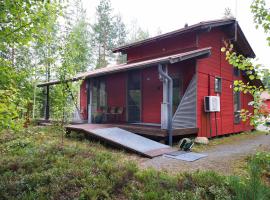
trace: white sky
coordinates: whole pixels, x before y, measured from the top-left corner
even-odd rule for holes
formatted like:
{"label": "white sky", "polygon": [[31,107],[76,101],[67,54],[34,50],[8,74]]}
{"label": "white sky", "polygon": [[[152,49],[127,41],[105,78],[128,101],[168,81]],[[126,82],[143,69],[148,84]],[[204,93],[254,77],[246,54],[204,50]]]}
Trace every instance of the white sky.
{"label": "white sky", "polygon": [[[112,6],[114,10],[114,13],[120,13],[126,25],[130,25],[132,21],[136,20],[139,26],[146,30],[148,30],[151,36],[156,35],[158,28],[164,33],[178,29],[183,27],[185,23],[191,25],[201,21],[219,19],[223,17],[225,8],[230,8],[234,16],[236,16],[242,29],[253,49],[260,63],[270,68],[270,47],[267,46],[266,37],[262,29],[256,30],[251,12],[249,7],[252,1],[253,0],[238,0],[237,9],[236,8],[236,0],[111,0]],[[84,7],[87,11],[87,14],[91,21],[95,21],[95,9],[99,2],[99,0],[83,0]],[[268,7],[270,4],[270,0],[266,0]]]}

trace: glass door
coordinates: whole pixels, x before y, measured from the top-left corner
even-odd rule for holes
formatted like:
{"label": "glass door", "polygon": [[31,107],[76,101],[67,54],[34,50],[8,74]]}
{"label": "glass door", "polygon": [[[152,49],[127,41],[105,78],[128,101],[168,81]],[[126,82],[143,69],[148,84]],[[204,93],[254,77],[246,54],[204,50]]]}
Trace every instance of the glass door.
{"label": "glass door", "polygon": [[104,111],[106,109],[107,103],[106,86],[105,80],[103,79],[95,79],[93,80],[92,103],[92,112],[94,113],[100,111]]}
{"label": "glass door", "polygon": [[127,106],[128,122],[140,122],[141,120],[141,75],[140,71],[132,71],[128,73],[127,101]]}

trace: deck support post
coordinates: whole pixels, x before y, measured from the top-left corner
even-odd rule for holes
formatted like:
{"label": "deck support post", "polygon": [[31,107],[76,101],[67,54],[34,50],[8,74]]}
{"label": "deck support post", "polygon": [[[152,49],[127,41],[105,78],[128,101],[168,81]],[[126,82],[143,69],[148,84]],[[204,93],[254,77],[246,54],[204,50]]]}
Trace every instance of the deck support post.
{"label": "deck support post", "polygon": [[50,117],[50,113],[48,112],[50,112],[49,99],[49,85],[47,85],[46,88],[46,94],[45,109],[45,120],[48,121]]}
{"label": "deck support post", "polygon": [[[163,89],[163,93],[166,93],[164,94],[163,95],[163,101],[162,105],[164,105],[167,107],[166,112],[167,118],[167,122],[168,138],[169,144],[171,147],[173,142],[172,131],[173,133],[172,126],[172,113],[173,95],[173,81],[171,77],[166,73],[168,72],[164,72],[162,65],[163,64],[159,64],[158,67],[159,74],[162,78],[163,84],[164,87],[165,85],[165,89]],[[167,69],[167,66],[166,67]]]}

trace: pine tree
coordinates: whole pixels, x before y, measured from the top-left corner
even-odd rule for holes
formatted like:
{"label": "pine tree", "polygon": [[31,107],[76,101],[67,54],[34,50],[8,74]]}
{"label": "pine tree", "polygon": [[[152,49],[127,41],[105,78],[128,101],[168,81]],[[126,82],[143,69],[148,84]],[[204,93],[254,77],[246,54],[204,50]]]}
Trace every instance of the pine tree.
{"label": "pine tree", "polygon": [[88,70],[92,60],[90,42],[90,25],[87,20],[86,16],[86,12],[83,8],[81,0],[77,0],[71,7],[72,11],[69,15],[69,18],[65,19],[68,21],[68,27],[66,27],[66,33],[63,50],[63,65],[68,65],[69,68],[73,69],[73,74],[76,74],[80,72],[84,72]]}
{"label": "pine tree", "polygon": [[125,43],[126,32],[124,22],[123,24],[122,20],[119,14],[118,16],[113,15],[113,10],[111,6],[110,0],[101,0],[99,4],[96,9],[96,17],[97,17],[96,21],[92,26],[93,33],[92,34],[92,44],[95,50],[96,64],[96,68],[105,67],[113,57],[112,53],[112,49],[117,46]]}
{"label": "pine tree", "polygon": [[129,33],[130,33],[129,36],[130,36],[128,42],[129,43],[131,43],[139,41],[146,39],[150,37],[150,35],[148,31],[149,30],[143,30],[138,24],[137,20],[135,19],[136,20],[132,20],[131,27]]}

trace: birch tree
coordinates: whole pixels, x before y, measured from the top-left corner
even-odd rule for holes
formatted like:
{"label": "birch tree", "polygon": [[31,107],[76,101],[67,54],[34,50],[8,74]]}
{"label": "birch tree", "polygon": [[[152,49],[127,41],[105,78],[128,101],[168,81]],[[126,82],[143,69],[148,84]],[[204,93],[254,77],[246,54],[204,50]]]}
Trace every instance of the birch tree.
{"label": "birch tree", "polygon": [[19,60],[17,50],[23,48],[27,48],[36,38],[45,36],[39,31],[48,26],[49,19],[59,14],[62,6],[56,2],[42,1],[35,0],[31,1],[22,1],[24,0],[9,1],[5,0],[0,2],[0,19],[1,23],[0,32],[0,107],[0,130],[6,128],[17,129],[20,122],[24,121],[23,116],[27,109],[30,100],[28,95],[24,95],[27,90],[26,86],[29,86],[28,77],[25,70],[21,70],[17,65]]}
{"label": "birch tree", "polygon": [[[268,89],[269,70],[261,64],[259,64],[254,60],[237,53],[234,48],[233,44],[229,42],[225,42],[225,46],[220,50],[226,54],[226,60],[232,65],[236,68],[240,70],[245,74],[249,81],[245,82],[241,80],[234,80],[234,92],[241,92],[245,94],[248,93],[253,96],[253,101],[249,102],[249,105],[253,107],[253,111],[242,109],[240,114],[243,121],[250,120],[250,124],[256,126],[265,122],[268,118],[268,113],[263,112],[265,104],[260,97],[260,93]],[[263,29],[267,36],[265,37],[270,47],[270,35],[269,37],[270,29],[270,10],[269,5],[266,4],[265,0],[254,0],[250,7],[254,17],[254,21],[256,28],[263,28]],[[258,84],[262,79],[267,85],[267,87]]]}

